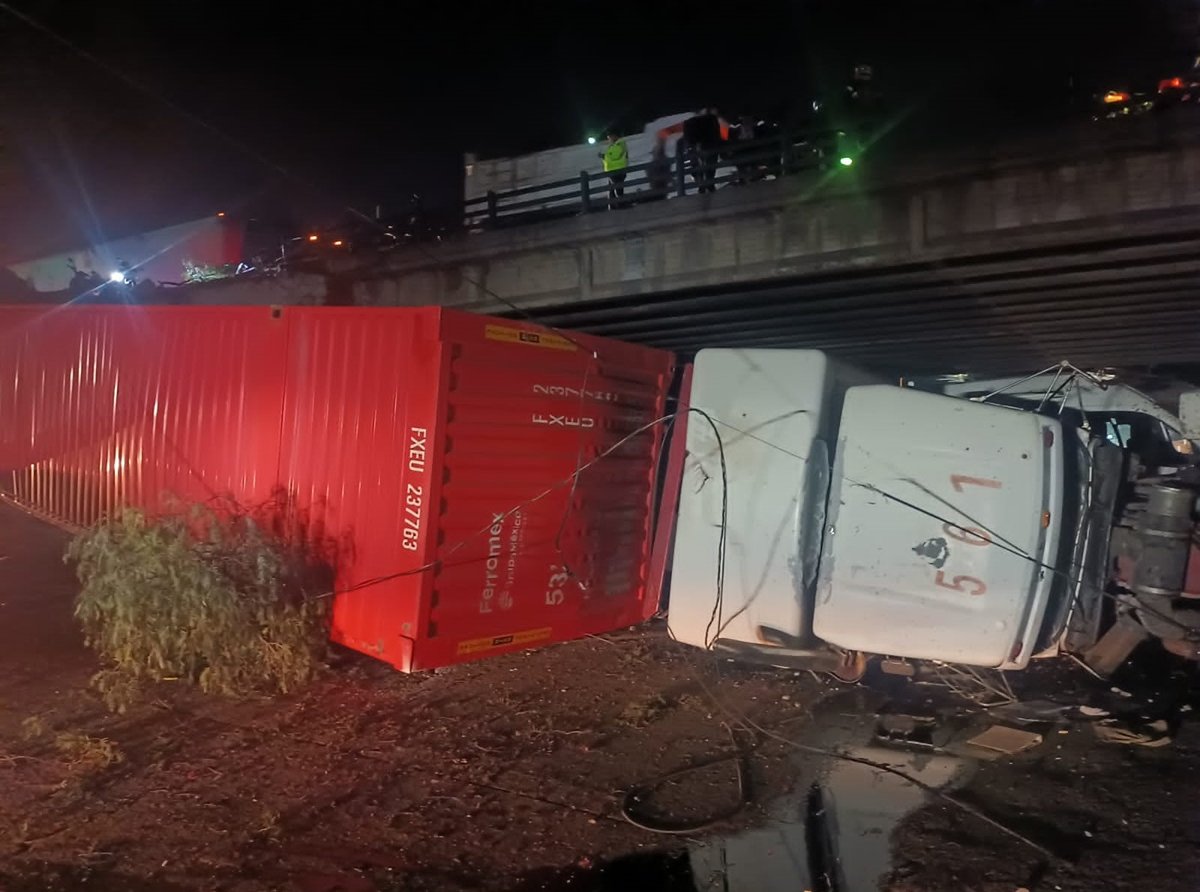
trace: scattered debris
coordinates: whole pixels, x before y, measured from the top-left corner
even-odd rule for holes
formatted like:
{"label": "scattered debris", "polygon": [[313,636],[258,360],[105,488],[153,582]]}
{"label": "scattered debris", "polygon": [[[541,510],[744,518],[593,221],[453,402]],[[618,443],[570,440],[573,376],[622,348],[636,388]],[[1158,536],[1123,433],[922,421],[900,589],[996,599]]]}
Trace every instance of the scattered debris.
{"label": "scattered debris", "polygon": [[1168,745],[1173,741],[1166,720],[1157,720],[1144,725],[1136,726],[1113,719],[1106,719],[1092,726],[1097,737],[1104,742],[1151,747],[1160,747]]}
{"label": "scattered debris", "polygon": [[878,717],[875,730],[875,737],[882,742],[906,746],[933,749],[935,745],[933,734],[937,724],[935,716],[881,713]]}
{"label": "scattered debris", "polygon": [[654,693],[649,696],[628,702],[617,717],[617,722],[622,725],[633,728],[643,728],[661,718],[669,712],[675,704],[659,693]]}
{"label": "scattered debris", "polygon": [[939,684],[964,700],[984,709],[991,709],[1013,703],[1017,699],[1005,673],[999,670],[989,670],[972,666],[947,663],[930,664],[928,675],[935,683]]}
{"label": "scattered debris", "polygon": [[90,773],[102,770],[123,761],[124,756],[119,747],[110,739],[93,736],[79,732],[64,732],[57,735],[54,741],[54,747],[72,766],[84,773]]}
{"label": "scattered debris", "polygon": [[1067,715],[1074,707],[1044,699],[1035,699],[1014,702],[995,707],[989,712],[993,717],[1020,724],[1054,722]]}
{"label": "scattered debris", "polygon": [[1126,614],[1122,614],[1108,631],[1084,653],[1081,663],[1086,669],[1102,679],[1108,678],[1122,666],[1136,647],[1149,637],[1145,627],[1131,618]]}
{"label": "scattered debris", "polygon": [[43,715],[33,715],[24,719],[21,724],[22,736],[25,740],[33,740],[41,737],[45,735],[49,729],[46,721]]}
{"label": "scattered debris", "polygon": [[1042,735],[1031,732],[999,725],[992,725],[983,732],[968,740],[966,744],[1005,755],[1015,755],[1033,748],[1041,744],[1043,740]]}
{"label": "scattered debris", "polygon": [[908,661],[902,658],[892,658],[883,658],[880,662],[880,668],[885,674],[896,675],[906,677],[914,677],[916,674],[916,667]]}

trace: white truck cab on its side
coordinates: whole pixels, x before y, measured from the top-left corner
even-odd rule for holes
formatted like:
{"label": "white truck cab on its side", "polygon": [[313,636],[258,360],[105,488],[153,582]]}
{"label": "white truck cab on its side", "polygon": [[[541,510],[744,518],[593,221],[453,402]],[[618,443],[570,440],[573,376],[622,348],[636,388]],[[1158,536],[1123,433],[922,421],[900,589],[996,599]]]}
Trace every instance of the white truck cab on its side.
{"label": "white truck cab on its side", "polygon": [[[1174,488],[1147,513],[1136,511],[1138,486],[1163,487],[1161,472],[1150,478],[1125,443],[1112,443],[1104,425],[1073,424],[1070,416],[887,385],[812,350],[701,350],[694,363],[684,462],[674,538],[668,616],[669,629],[677,640],[787,666],[832,651],[1014,670],[1069,641],[1075,650],[1091,646],[1118,611],[1160,631],[1191,622],[1168,606],[1178,584],[1180,546],[1143,564],[1156,577],[1142,587],[1152,602],[1127,591],[1132,579],[1108,578],[1117,554],[1136,555],[1164,540],[1143,517],[1164,526],[1157,504],[1169,504],[1176,515],[1165,527],[1186,526],[1186,500]],[[1148,417],[1170,434],[1172,417],[1153,403]],[[1199,636],[1186,630],[1177,636],[1192,642]]]}

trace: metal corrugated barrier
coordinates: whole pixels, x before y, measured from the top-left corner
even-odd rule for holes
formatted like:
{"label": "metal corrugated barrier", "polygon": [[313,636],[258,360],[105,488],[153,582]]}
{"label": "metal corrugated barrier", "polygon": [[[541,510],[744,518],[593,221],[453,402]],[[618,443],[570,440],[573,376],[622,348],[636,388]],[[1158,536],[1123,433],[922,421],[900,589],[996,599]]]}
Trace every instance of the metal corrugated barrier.
{"label": "metal corrugated barrier", "polygon": [[804,347],[824,349],[849,361],[900,374],[1024,370],[1066,358],[1085,366],[1139,366],[1200,361],[1200,222],[1192,229],[1169,228],[1160,236],[1084,243],[1042,251],[978,255],[935,264],[882,267],[855,273],[805,277],[752,289],[744,286],[653,295],[536,311],[536,319],[547,324],[687,352],[708,346]]}

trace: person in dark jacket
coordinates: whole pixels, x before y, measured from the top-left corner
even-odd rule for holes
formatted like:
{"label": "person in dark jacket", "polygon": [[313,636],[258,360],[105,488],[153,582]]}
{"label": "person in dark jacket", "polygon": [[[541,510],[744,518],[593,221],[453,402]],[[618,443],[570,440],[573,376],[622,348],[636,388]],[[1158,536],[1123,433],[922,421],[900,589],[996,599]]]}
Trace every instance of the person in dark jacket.
{"label": "person in dark jacket", "polygon": [[716,108],[706,107],[698,114],[684,122],[683,135],[687,149],[690,170],[700,192],[715,192],[715,170],[722,141],[721,125]]}
{"label": "person in dark jacket", "polygon": [[733,182],[740,185],[759,178],[758,163],[750,159],[756,153],[754,148],[746,149],[745,145],[757,139],[756,120],[748,115],[742,115],[739,123],[730,136],[731,144],[734,148],[731,153],[736,164],[738,173]]}

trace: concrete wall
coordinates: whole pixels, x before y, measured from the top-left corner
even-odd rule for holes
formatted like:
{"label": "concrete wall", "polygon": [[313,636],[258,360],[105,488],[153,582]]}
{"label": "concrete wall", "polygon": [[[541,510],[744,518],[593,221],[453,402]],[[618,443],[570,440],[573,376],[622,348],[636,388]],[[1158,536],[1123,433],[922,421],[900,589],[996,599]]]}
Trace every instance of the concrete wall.
{"label": "concrete wall", "polygon": [[331,285],[328,276],[311,273],[292,273],[273,277],[242,276],[170,289],[159,289],[159,296],[166,299],[161,302],[201,305],[324,305],[330,303]]}
{"label": "concrete wall", "polygon": [[720,190],[716,194],[471,236],[432,247],[410,247],[336,269],[323,283],[313,276],[291,276],[268,280],[241,279],[195,287],[196,303],[348,303],[397,306],[435,304],[486,311],[507,309],[493,294],[527,307],[544,307],[701,287],[729,287],[880,266],[948,261],[954,258],[1152,234],[1193,219],[1200,206],[1200,145],[1181,145],[1069,160],[1029,162],[998,169],[877,173],[856,168]]}

